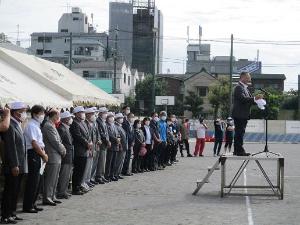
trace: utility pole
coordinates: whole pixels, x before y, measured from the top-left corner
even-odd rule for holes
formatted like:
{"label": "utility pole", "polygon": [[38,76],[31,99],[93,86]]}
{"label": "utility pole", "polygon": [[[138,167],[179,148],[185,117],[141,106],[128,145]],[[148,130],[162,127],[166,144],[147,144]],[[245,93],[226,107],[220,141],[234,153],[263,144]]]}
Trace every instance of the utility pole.
{"label": "utility pole", "polygon": [[230,79],[229,83],[230,81],[229,86],[229,101],[230,111],[231,113],[232,103],[232,85],[233,69],[233,34],[231,34],[231,43],[230,58]]}
{"label": "utility pole", "polygon": [[113,94],[116,94],[117,84],[116,86],[117,76],[117,64],[118,48],[118,28],[116,28],[115,31],[115,42],[114,57],[114,71],[113,86]]}
{"label": "utility pole", "polygon": [[156,82],[155,81],[156,65],[156,41],[155,43],[156,39],[156,30],[154,27],[153,32],[153,51],[152,62],[153,66],[152,73],[153,78],[152,91],[152,101],[153,105],[152,107],[154,113],[155,111],[155,86]]}
{"label": "utility pole", "polygon": [[72,70],[72,40],[73,36],[72,38],[72,32],[70,32],[70,44],[69,48],[70,46],[69,53],[69,69]]}
{"label": "utility pole", "polygon": [[107,34],[106,41],[106,61],[108,61],[109,55],[109,34]]}

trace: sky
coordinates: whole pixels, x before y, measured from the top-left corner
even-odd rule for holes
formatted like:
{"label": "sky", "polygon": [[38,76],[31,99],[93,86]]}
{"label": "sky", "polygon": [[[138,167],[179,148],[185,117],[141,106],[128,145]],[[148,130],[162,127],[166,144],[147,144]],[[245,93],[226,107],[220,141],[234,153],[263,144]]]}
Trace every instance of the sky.
{"label": "sky", "polygon": [[[300,71],[300,31],[299,27],[300,17],[300,0],[294,0],[186,0],[182,1],[176,0],[156,0],[157,7],[162,11],[164,18],[164,37],[163,72],[166,73],[169,69],[171,73],[183,73],[185,69],[187,38],[187,26],[190,26],[190,44],[198,38],[198,25],[202,26],[203,32],[202,39],[204,43],[211,43],[211,56],[225,56],[230,54],[230,45],[229,40],[232,33],[234,37],[234,57],[239,58],[247,58],[251,60],[255,59],[259,49],[259,59],[263,64],[262,73],[282,73],[286,75],[285,90],[292,88],[297,89],[298,75]],[[4,32],[13,43],[17,39],[17,25],[19,25],[21,45],[27,48],[30,44],[30,34],[34,32],[57,32],[58,21],[62,14],[71,11],[71,6],[78,6],[89,16],[94,13],[94,23],[97,27],[98,32],[108,31],[109,5],[109,0],[0,0],[0,33]],[[242,43],[236,43],[238,39],[247,40]],[[221,39],[226,39],[225,42],[214,42]],[[268,44],[256,41],[255,40],[267,41]],[[268,43],[273,40],[273,44]]]}

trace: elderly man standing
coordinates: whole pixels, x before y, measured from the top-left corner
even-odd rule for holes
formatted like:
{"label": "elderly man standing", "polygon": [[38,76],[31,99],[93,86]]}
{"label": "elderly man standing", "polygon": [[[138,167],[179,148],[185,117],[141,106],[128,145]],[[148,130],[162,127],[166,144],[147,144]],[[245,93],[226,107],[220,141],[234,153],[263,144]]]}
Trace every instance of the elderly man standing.
{"label": "elderly man standing", "polygon": [[87,159],[91,150],[93,145],[91,139],[90,133],[86,123],[84,122],[86,118],[85,114],[85,110],[83,106],[78,106],[74,108],[73,113],[75,116],[74,120],[70,128],[70,132],[72,136],[73,140],[74,150],[74,167],[72,179],[72,195],[81,195],[86,192],[81,186],[82,180],[83,182],[84,172],[86,167]]}
{"label": "elderly man standing", "polygon": [[27,161],[25,139],[21,126],[21,123],[25,121],[27,117],[26,110],[27,106],[21,102],[15,102],[10,105],[11,111],[11,119],[9,127],[7,131],[3,133],[4,149],[4,153],[3,166],[5,179],[4,188],[2,196],[1,213],[1,223],[6,224],[13,224],[17,223],[17,220],[23,220],[16,216],[16,212],[18,196],[20,189],[22,179],[25,173],[27,173]]}
{"label": "elderly man standing", "polygon": [[55,110],[51,110],[48,115],[48,120],[42,128],[42,132],[44,140],[45,146],[45,150],[48,155],[48,161],[45,168],[44,182],[43,203],[45,205],[55,206],[61,202],[56,199],[56,190],[61,164],[62,159],[66,154],[66,149],[62,143],[60,136],[55,126],[60,120],[60,115],[59,111]]}
{"label": "elderly man standing", "polygon": [[102,185],[107,182],[109,181],[104,178],[105,172],[106,156],[108,147],[109,148],[111,148],[111,141],[110,143],[109,138],[106,121],[108,114],[108,110],[106,107],[103,107],[99,108],[99,114],[97,120],[98,129],[99,131],[102,143],[100,146],[100,148],[98,162],[95,179],[95,181]]}
{"label": "elderly man standing", "polygon": [[60,199],[67,199],[71,196],[67,191],[70,179],[72,169],[73,165],[74,150],[73,143],[73,139],[69,130],[71,125],[73,121],[73,117],[74,117],[70,112],[66,111],[60,114],[61,119],[61,123],[57,129],[61,138],[62,142],[66,149],[66,154],[64,158],[62,159],[62,163],[59,175],[59,177],[57,189],[57,198]]}

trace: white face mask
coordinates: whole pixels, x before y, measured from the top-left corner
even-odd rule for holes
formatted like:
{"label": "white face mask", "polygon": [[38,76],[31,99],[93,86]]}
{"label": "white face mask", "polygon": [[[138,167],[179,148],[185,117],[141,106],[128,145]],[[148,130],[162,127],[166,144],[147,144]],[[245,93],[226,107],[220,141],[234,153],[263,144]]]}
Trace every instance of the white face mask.
{"label": "white face mask", "polygon": [[104,121],[105,120],[107,119],[107,115],[109,114],[105,113],[101,115],[101,117]]}
{"label": "white face mask", "polygon": [[73,118],[70,118],[68,122],[69,127],[73,122]]}
{"label": "white face mask", "polygon": [[94,115],[93,115],[90,117],[90,121],[93,122],[97,121],[96,120],[96,116]]}
{"label": "white face mask", "polygon": [[171,118],[171,121],[174,122],[176,121],[176,118]]}
{"label": "white face mask", "polygon": [[157,123],[159,121],[159,117],[154,117],[154,119]]}
{"label": "white face mask", "polygon": [[129,118],[129,121],[132,125],[134,122],[134,118]]}
{"label": "white face mask", "polygon": [[125,110],[125,114],[128,115],[130,112],[130,110]]}
{"label": "white face mask", "polygon": [[150,121],[147,121],[146,120],[145,125],[149,126],[150,125]]}
{"label": "white face mask", "polygon": [[121,118],[116,121],[119,121],[117,122],[121,124],[125,121],[123,120],[125,119]]}
{"label": "white face mask", "polygon": [[163,116],[160,118],[164,121],[168,118],[165,116]]}
{"label": "white face mask", "polygon": [[20,115],[20,119],[23,123],[27,118],[27,113],[26,112],[22,112]]}
{"label": "white face mask", "polygon": [[114,121],[114,117],[110,117],[109,119],[108,117],[108,122],[111,123],[115,122]]}
{"label": "white face mask", "polygon": [[34,118],[41,124],[44,120],[45,116],[45,115],[41,115],[39,116]]}
{"label": "white face mask", "polygon": [[137,124],[137,128],[140,129],[141,128],[141,124]]}
{"label": "white face mask", "polygon": [[81,120],[85,120],[86,118],[85,112],[84,114],[83,112],[80,116]]}

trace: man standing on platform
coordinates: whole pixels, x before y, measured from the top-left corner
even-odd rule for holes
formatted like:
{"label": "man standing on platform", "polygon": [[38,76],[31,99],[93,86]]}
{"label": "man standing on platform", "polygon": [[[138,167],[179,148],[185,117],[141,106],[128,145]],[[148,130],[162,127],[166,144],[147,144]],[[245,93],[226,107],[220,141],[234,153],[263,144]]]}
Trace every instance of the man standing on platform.
{"label": "man standing on platform", "polygon": [[246,127],[249,119],[250,119],[250,110],[251,106],[255,104],[255,100],[261,99],[262,98],[261,94],[254,97],[252,95],[248,89],[248,86],[251,82],[251,78],[250,74],[246,72],[242,72],[240,75],[240,79],[237,85],[234,89],[233,94],[233,101],[232,116],[234,120],[235,125],[234,148],[234,155],[241,156],[249,156],[251,153],[246,153],[243,147],[243,140],[245,132]]}

